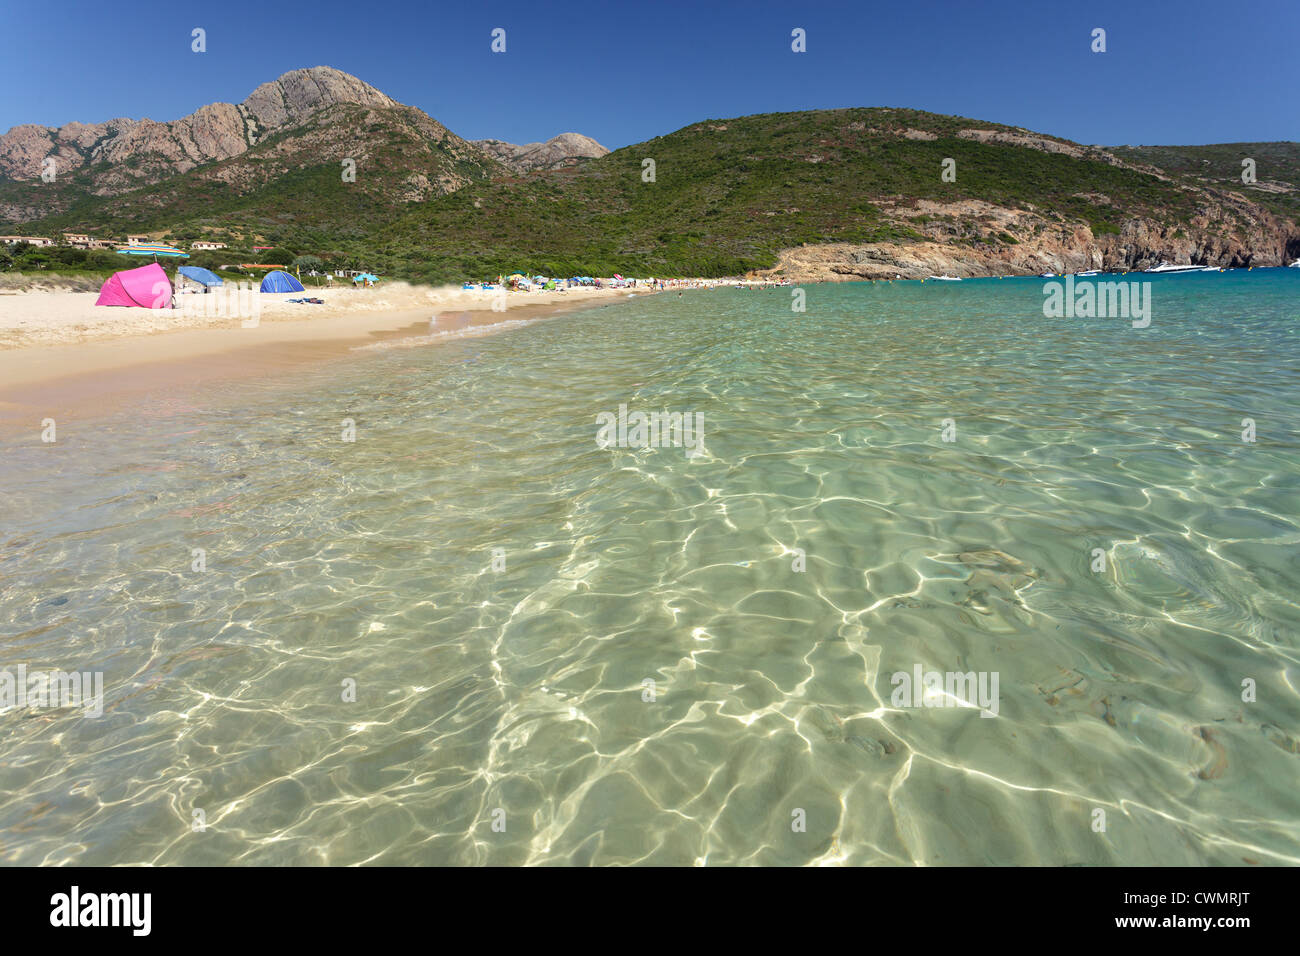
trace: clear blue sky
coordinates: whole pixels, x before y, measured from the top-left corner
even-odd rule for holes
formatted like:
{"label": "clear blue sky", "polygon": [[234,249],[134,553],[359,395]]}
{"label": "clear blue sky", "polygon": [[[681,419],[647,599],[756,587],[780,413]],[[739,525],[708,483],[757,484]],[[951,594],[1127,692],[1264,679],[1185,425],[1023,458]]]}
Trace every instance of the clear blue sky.
{"label": "clear blue sky", "polygon": [[[462,136],[528,142],[573,129],[615,148],[672,131],[697,120],[765,112],[853,106],[903,106],[1008,123],[1092,144],[1173,144],[1300,139],[1300,110],[1296,98],[1300,43],[1300,0],[910,0],[837,2],[557,0],[446,3],[427,0],[184,3],[147,0],[58,4],[4,0],[0,26],[0,132],[20,123],[50,125],[121,117],[174,120],[211,101],[240,102],[255,86],[291,69],[324,64],[352,73],[404,103],[418,106]],[[507,30],[506,54],[489,52],[492,28]],[[1093,27],[1106,28],[1108,53],[1089,50]],[[207,29],[207,53],[190,52],[192,28]],[[791,53],[791,29],[807,30],[807,53]]]}

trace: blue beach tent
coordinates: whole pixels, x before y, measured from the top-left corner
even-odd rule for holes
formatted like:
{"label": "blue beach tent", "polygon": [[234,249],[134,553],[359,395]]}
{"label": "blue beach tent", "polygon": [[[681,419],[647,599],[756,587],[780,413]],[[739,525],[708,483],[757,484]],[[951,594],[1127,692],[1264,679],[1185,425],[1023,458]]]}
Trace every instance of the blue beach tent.
{"label": "blue beach tent", "polygon": [[295,277],[288,273],[280,270],[275,270],[265,276],[260,286],[260,292],[267,293],[302,292],[306,290]]}
{"label": "blue beach tent", "polygon": [[212,272],[204,268],[191,266],[182,266],[178,268],[179,274],[207,287],[223,286],[223,280]]}

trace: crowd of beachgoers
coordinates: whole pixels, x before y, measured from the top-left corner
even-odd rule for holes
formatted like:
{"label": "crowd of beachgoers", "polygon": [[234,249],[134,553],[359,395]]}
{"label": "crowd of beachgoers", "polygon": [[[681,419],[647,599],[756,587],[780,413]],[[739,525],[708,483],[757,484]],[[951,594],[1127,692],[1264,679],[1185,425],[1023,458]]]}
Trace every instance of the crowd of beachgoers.
{"label": "crowd of beachgoers", "polygon": [[561,278],[514,273],[479,282],[464,282],[462,290],[496,292],[500,291],[523,292],[564,291],[581,288],[659,291],[693,289],[708,289],[718,287],[737,287],[790,285],[789,280],[779,281],[765,280],[760,282],[738,278],[705,279],[693,278],[632,278],[617,274],[604,278],[581,276]]}

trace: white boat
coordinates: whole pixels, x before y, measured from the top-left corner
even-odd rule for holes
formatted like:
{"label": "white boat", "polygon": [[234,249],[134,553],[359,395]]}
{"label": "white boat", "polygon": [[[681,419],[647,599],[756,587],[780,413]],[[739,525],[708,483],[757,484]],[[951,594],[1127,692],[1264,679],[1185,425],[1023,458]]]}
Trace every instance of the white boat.
{"label": "white boat", "polygon": [[1289,268],[1300,268],[1300,258],[1298,260],[1290,264]]}
{"label": "white boat", "polygon": [[1046,272],[1039,275],[1039,277],[1046,278],[1051,278],[1056,277],[1056,274],[1052,272]]}
{"label": "white boat", "polygon": [[927,279],[941,281],[961,281],[960,277],[949,276],[945,275],[941,276],[931,275]]}
{"label": "white boat", "polygon": [[1186,264],[1188,265],[1177,265],[1164,262],[1155,267],[1143,271],[1147,273],[1173,273],[1196,272],[1205,271],[1206,267],[1198,265]]}
{"label": "white boat", "polygon": [[1096,276],[1101,274],[1099,270],[1093,270],[1077,273],[1074,275],[1077,277],[1091,277]]}

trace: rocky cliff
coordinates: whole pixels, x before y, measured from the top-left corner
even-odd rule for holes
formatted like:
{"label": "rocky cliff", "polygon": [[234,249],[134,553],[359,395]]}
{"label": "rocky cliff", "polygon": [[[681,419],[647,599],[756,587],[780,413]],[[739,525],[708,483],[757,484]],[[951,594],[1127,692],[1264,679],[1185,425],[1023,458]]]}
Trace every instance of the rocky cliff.
{"label": "rocky cliff", "polygon": [[339,104],[394,108],[399,104],[375,88],[350,75],[325,66],[295,70],[258,87],[241,104],[213,103],[181,119],[165,123],[151,120],[116,119],[96,124],[73,122],[57,128],[28,125],[15,127],[0,137],[0,176],[15,181],[39,180],[46,157],[55,157],[58,176],[94,169],[90,191],[97,195],[112,195],[188,171],[201,165],[240,155],[270,135],[299,125],[323,109]]}
{"label": "rocky cliff", "polygon": [[[350,159],[357,163],[359,188],[383,204],[417,202],[451,192],[475,179],[505,172],[561,169],[610,152],[594,140],[576,133],[564,133],[544,143],[516,145],[493,139],[474,144],[457,137],[418,108],[403,105],[358,78],[327,66],[292,71],[257,87],[241,104],[213,103],[171,123],[121,118],[94,124],[72,122],[60,127],[19,126],[0,136],[0,222],[26,222],[85,211],[94,219],[177,207],[205,181],[244,195],[298,169]],[[56,181],[48,185],[39,179],[48,158],[56,160]],[[87,197],[105,201],[88,210]],[[141,195],[142,187],[156,187],[155,193]]]}
{"label": "rocky cliff", "polygon": [[778,266],[755,275],[799,281],[851,281],[898,277],[914,279],[935,275],[966,277],[1074,272],[1092,270],[1118,271],[1147,269],[1164,262],[1226,267],[1283,266],[1300,257],[1300,227],[1261,208],[1240,194],[1208,194],[1187,228],[1142,217],[1124,219],[1117,233],[1096,234],[1087,224],[1067,223],[1031,210],[1002,207],[976,201],[942,204],[924,201],[894,208],[890,220],[922,231],[922,241],[810,244],[781,251]]}
{"label": "rocky cliff", "polygon": [[[1267,143],[1196,147],[1108,148],[1085,146],[1023,130],[960,129],[954,133],[960,139],[1008,145],[1100,163],[1148,175],[1187,196],[1194,210],[1185,222],[1125,211],[1124,204],[1103,193],[1081,193],[1097,216],[1119,224],[1105,231],[1034,205],[1001,205],[972,200],[943,203],[904,196],[887,197],[878,203],[887,223],[920,235],[920,241],[807,244],[782,250],[776,267],[754,274],[805,281],[846,281],[900,277],[914,279],[938,274],[965,277],[1072,272],[1143,270],[1164,262],[1233,268],[1286,266],[1300,257],[1300,217],[1293,197],[1300,192],[1300,150],[1295,143]],[[1269,156],[1268,167],[1281,179],[1242,186],[1235,181],[1238,159],[1244,154]],[[1192,161],[1184,153],[1227,154],[1213,177],[1197,166],[1195,177],[1185,174]],[[922,131],[878,131],[910,139],[934,139]]]}

